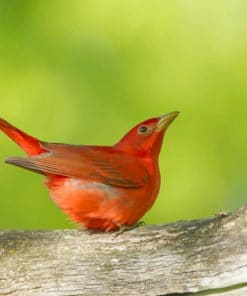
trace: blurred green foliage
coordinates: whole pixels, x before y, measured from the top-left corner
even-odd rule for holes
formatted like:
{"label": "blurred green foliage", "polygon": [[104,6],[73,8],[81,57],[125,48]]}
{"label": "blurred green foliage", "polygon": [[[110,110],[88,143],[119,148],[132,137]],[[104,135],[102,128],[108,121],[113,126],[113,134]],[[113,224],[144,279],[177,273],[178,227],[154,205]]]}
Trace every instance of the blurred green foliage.
{"label": "blurred green foliage", "polygon": [[[132,126],[145,119],[178,110],[182,113],[169,128],[160,157],[162,184],[159,196],[154,206],[144,219],[148,223],[162,223],[179,219],[195,218],[214,214],[222,209],[231,210],[246,202],[247,190],[247,141],[245,129],[247,125],[247,57],[247,27],[246,18],[247,4],[246,0],[234,1],[164,1],[132,0],[120,1],[54,0],[50,1],[32,0],[0,0],[0,115],[24,130],[46,141],[85,144],[111,145],[120,139]],[[0,133],[0,228],[25,229],[65,228],[73,226],[48,197],[48,193],[42,184],[42,176],[2,163],[7,156],[23,155],[22,151],[4,135]]]}

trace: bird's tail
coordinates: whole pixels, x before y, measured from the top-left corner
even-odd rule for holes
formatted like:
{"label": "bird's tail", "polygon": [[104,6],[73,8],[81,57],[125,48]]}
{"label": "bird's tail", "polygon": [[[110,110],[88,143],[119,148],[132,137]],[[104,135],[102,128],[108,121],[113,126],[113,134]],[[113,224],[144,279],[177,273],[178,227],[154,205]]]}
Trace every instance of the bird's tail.
{"label": "bird's tail", "polygon": [[1,130],[10,138],[16,143],[30,156],[38,155],[46,151],[44,148],[43,149],[39,140],[25,133],[12,125],[3,119],[0,118],[0,130]]}

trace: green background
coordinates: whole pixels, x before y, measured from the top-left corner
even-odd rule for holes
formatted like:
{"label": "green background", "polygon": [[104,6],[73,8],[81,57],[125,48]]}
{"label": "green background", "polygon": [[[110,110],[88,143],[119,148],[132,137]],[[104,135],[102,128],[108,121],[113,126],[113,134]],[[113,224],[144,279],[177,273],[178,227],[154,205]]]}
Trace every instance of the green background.
{"label": "green background", "polygon": [[[163,223],[176,220],[197,218],[215,214],[221,210],[231,210],[245,203],[247,196],[247,133],[247,78],[247,24],[246,19],[247,1],[181,1],[151,1],[145,0],[107,1],[67,1],[63,0],[41,1],[26,1],[0,0],[0,116],[8,120],[29,133],[45,141],[81,144],[111,145],[116,142],[134,125],[143,120],[169,112],[178,110],[182,113],[169,128],[160,157],[160,166],[162,181],[159,197],[151,210],[143,219],[148,223]],[[4,135],[0,133],[0,228],[23,229],[48,229],[74,227],[49,198],[41,176],[3,163],[7,156],[23,155],[22,151]]]}

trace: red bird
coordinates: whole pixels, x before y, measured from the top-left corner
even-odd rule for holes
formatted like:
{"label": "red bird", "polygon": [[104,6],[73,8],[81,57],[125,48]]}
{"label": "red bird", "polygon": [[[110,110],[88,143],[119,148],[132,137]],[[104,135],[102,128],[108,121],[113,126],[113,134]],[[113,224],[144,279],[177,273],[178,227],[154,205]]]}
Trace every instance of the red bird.
{"label": "red bird", "polygon": [[133,226],[152,206],[160,189],[160,176],[158,164],[158,158],[164,135],[169,125],[177,116],[180,112],[174,112],[144,121],[133,128],[116,144],[112,146],[85,146],[47,143],[39,140],[18,129],[3,119],[0,119],[0,129],[23,149],[29,157],[11,157],[5,162],[45,175],[46,179],[45,183],[49,190],[51,197],[60,208],[74,221],[88,229],[102,231],[108,231],[127,228]]}

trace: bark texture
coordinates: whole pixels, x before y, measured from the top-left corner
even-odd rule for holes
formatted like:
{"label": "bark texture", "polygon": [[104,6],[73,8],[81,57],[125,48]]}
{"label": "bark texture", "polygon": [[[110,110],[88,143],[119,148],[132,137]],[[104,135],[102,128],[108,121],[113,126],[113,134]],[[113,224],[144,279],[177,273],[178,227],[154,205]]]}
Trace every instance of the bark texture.
{"label": "bark texture", "polygon": [[166,225],[143,226],[124,233],[117,237],[112,233],[97,233],[91,234],[86,231],[78,230],[36,231],[0,231],[0,295],[50,296],[81,295],[176,295],[184,293],[202,295],[247,296],[247,205],[230,214],[206,219],[178,222]]}

